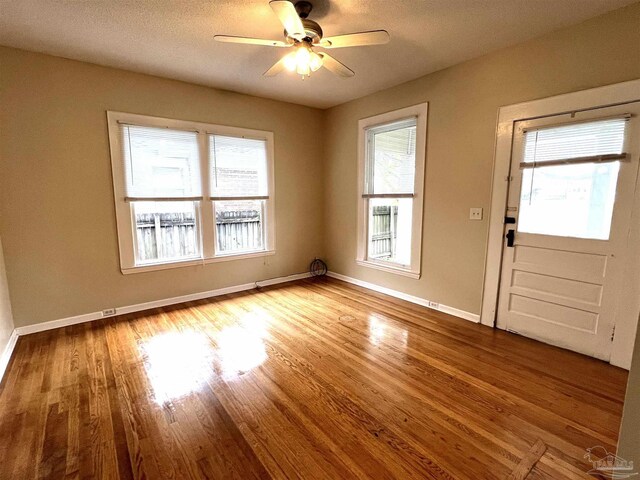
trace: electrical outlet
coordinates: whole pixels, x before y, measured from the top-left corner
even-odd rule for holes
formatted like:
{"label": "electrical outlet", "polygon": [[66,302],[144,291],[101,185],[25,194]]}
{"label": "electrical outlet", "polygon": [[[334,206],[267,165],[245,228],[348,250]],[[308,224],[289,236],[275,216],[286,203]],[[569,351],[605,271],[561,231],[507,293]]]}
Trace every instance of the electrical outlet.
{"label": "electrical outlet", "polygon": [[482,220],[483,216],[483,208],[470,208],[469,217],[470,220]]}
{"label": "electrical outlet", "polygon": [[437,309],[439,308],[439,304],[437,302],[429,301],[428,302],[428,307],[435,309]]}
{"label": "electrical outlet", "polygon": [[116,309],[114,308],[110,308],[102,311],[102,317],[106,317],[115,315],[116,313]]}

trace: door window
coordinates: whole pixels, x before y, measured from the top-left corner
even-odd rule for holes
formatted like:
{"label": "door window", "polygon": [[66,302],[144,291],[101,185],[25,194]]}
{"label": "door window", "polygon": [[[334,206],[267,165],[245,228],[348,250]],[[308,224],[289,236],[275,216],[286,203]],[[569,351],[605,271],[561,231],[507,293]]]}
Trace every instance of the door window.
{"label": "door window", "polygon": [[623,153],[626,117],[548,127],[526,131],[523,163],[519,164],[523,171],[519,211],[518,232],[604,240],[609,239],[620,161],[626,157]]}

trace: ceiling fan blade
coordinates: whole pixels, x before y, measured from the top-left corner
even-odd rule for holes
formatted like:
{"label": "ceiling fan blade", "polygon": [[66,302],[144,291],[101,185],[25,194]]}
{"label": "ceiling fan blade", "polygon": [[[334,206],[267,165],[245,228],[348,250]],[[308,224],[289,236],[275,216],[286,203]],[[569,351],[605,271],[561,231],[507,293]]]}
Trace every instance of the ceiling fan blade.
{"label": "ceiling fan blade", "polygon": [[390,39],[389,33],[384,30],[376,30],[374,31],[362,32],[342,35],[324,38],[317,44],[324,48],[337,48],[358,46],[375,45],[388,43]]}
{"label": "ceiling fan blade", "polygon": [[281,47],[286,47],[291,46],[284,42],[276,40],[261,39],[244,37],[234,36],[219,35],[215,35],[214,38],[216,41],[232,43],[247,44],[268,46]]}
{"label": "ceiling fan blade", "polygon": [[271,0],[270,5],[284,27],[288,35],[299,40],[303,39],[306,35],[302,22],[293,4],[287,0]]}
{"label": "ceiling fan blade", "polygon": [[334,58],[329,55],[325,53],[319,53],[323,60],[323,66],[333,73],[338,75],[342,77],[352,77],[356,74],[352,70]]}
{"label": "ceiling fan blade", "polygon": [[285,70],[286,66],[285,65],[285,60],[286,56],[285,56],[277,62],[270,68],[265,72],[264,71],[263,76],[270,77],[278,75],[280,73]]}

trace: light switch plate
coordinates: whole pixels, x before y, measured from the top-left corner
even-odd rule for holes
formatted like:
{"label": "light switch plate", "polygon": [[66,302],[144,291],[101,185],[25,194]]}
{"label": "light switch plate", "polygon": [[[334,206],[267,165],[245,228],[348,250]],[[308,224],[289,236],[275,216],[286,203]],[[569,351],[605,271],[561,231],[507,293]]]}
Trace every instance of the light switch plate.
{"label": "light switch plate", "polygon": [[483,218],[483,208],[470,208],[469,217],[470,220],[482,220]]}

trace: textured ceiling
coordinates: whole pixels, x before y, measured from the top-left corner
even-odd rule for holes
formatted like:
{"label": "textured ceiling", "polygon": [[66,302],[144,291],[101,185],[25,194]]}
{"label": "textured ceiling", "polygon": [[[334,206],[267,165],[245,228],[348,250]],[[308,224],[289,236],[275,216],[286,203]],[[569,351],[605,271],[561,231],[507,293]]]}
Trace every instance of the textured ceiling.
{"label": "textured ceiling", "polygon": [[309,18],[320,22],[326,36],[365,30],[387,29],[392,39],[387,45],[334,49],[330,53],[357,73],[350,79],[339,78],[322,69],[303,81],[297,75],[286,73],[269,79],[261,75],[286,52],[277,48],[217,43],[213,39],[214,34],[222,34],[282,39],[282,28],[266,0],[0,0],[0,44],[271,98],[322,108],[329,107],[407,81],[460,62],[584,20],[631,3],[636,0],[311,0],[315,7]]}

